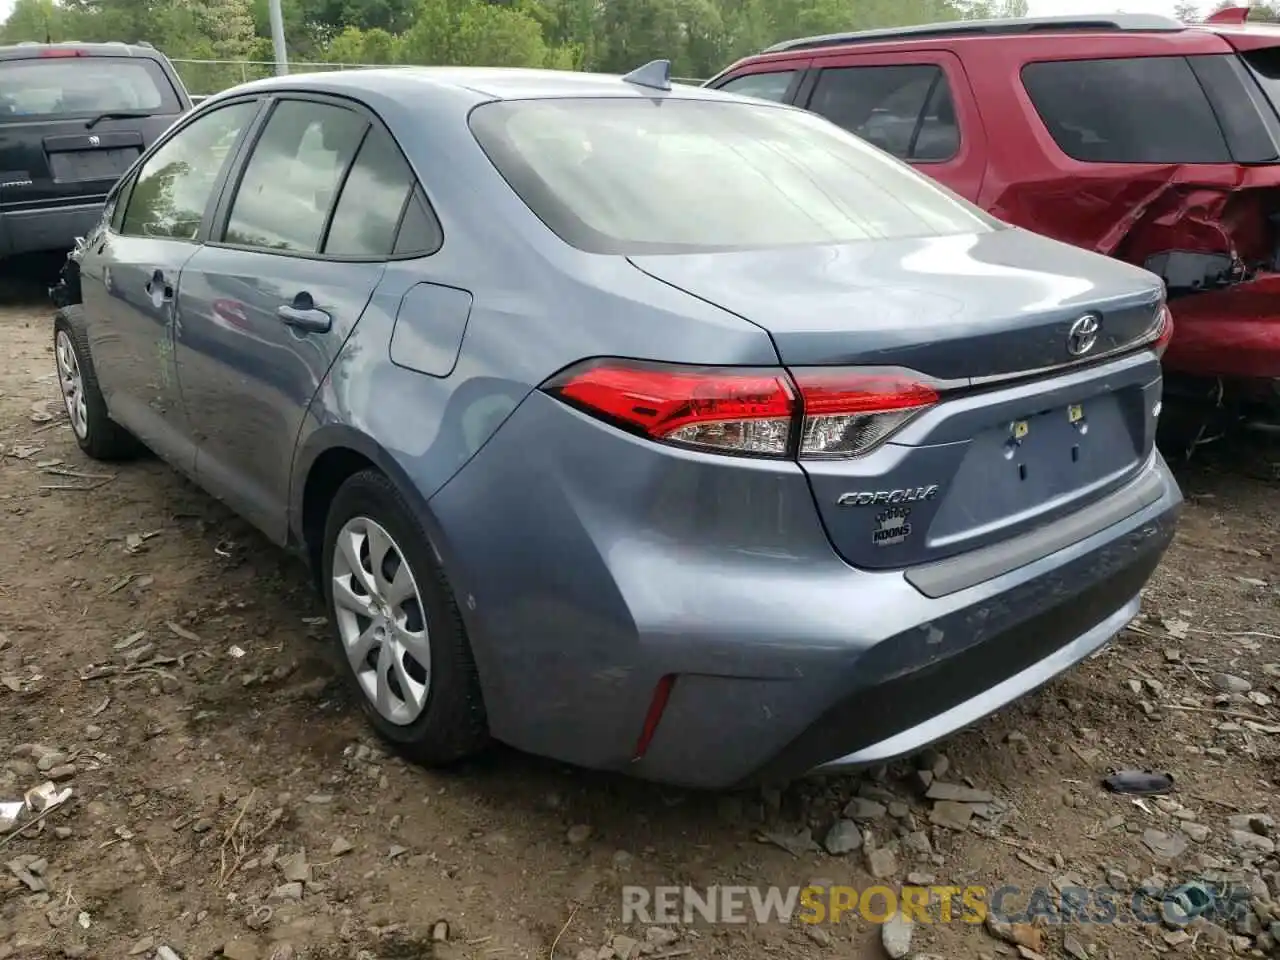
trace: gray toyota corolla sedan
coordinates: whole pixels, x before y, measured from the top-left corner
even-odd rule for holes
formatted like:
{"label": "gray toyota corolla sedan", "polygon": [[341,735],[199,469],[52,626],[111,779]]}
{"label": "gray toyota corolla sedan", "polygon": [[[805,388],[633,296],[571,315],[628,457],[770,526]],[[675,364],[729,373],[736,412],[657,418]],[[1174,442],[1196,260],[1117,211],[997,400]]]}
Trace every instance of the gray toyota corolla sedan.
{"label": "gray toyota corolla sedan", "polygon": [[1103,645],[1138,611],[1139,593],[1170,541],[1182,497],[1152,441],[1160,408],[1160,354],[1172,331],[1159,280],[1148,272],[1006,226],[826,121],[797,109],[669,83],[662,63],[624,77],[493,69],[392,69],[276,78],[226,91],[181,120],[123,178],[77,258],[79,299],[55,320],[56,360],[73,429],[90,456],[116,459],[147,446],[277,541],[302,551],[316,571],[345,668],[378,733],[426,764],[454,762],[495,740],[581,765],[709,788],[869,764],[919,749],[1033,689]]}

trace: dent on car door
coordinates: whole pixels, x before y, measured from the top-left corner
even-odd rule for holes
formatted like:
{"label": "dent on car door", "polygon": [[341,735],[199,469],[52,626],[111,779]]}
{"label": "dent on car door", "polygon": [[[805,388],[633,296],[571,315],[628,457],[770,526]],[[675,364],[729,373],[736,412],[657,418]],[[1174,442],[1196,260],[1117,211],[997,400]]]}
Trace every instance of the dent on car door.
{"label": "dent on car door", "polygon": [[211,206],[230,153],[251,124],[259,104],[251,99],[219,108],[182,127],[143,162],[117,200],[107,228],[97,235],[81,262],[81,288],[97,376],[112,417],[176,466],[190,470],[194,460],[189,428],[176,380],[173,357],[174,329],[180,322],[177,299],[182,267],[198,249],[201,226]]}
{"label": "dent on car door", "polygon": [[198,444],[196,471],[200,482],[276,540],[286,536],[289,481],[295,443],[312,398],[364,310],[394,250],[396,232],[413,182],[408,167],[387,131],[360,110],[321,99],[283,99],[275,103],[232,188],[219,206],[210,242],[185,265],[180,301],[184,321],[177,340],[178,374]]}
{"label": "dent on car door", "polygon": [[804,106],[912,165],[973,202],[979,196],[985,165],[985,133],[960,61],[949,54],[935,53],[913,63],[886,54],[841,56],[818,61],[820,68],[807,101]]}

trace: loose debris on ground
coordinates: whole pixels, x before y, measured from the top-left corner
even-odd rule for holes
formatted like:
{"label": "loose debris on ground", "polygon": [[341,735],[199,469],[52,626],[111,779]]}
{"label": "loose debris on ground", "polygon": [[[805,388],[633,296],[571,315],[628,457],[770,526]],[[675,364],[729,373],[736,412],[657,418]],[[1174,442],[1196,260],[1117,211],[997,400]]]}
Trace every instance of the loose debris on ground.
{"label": "loose debris on ground", "polygon": [[[1189,501],[1178,543],[1146,593],[1143,614],[1111,647],[1041,692],[934,750],[859,778],[829,777],[741,794],[697,795],[565,768],[501,750],[459,771],[427,772],[407,765],[375,743],[334,677],[325,622],[304,570],[163,465],[146,461],[106,470],[80,456],[56,399],[48,310],[36,299],[0,312],[0,542],[0,957],[315,960],[399,958],[524,958],[590,960],[777,957],[1120,958],[1166,955],[1278,955],[1280,887],[1276,824],[1280,749],[1280,504],[1275,485],[1280,449],[1253,438],[1182,470]],[[953,916],[963,916],[963,888],[1015,886],[1014,910],[1039,888],[1052,909],[1030,922],[943,923],[903,918],[882,926],[848,915],[841,924],[623,924],[620,889],[664,886],[954,887]],[[1118,923],[1060,923],[1073,895],[1105,885],[1119,891]],[[1108,790],[1103,779],[1122,771],[1171,774],[1171,787],[1138,795]],[[1202,914],[1221,891],[1236,891],[1238,912]],[[1132,923],[1133,903],[1157,906],[1156,923]]]}

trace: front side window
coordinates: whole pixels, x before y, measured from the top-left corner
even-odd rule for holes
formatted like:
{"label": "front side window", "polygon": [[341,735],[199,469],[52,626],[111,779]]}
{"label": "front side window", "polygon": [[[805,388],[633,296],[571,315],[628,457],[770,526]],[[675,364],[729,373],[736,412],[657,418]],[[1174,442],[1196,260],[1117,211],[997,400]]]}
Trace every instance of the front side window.
{"label": "front side window", "polygon": [[735,94],[760,98],[780,102],[784,101],[795,75],[795,71],[779,71],[781,72],[753,73],[736,77],[721,85],[717,89]]}
{"label": "front side window", "polygon": [[950,86],[942,69],[934,64],[828,68],[821,71],[808,108],[891,154],[905,160],[927,162],[951,159],[959,150],[959,131]]}
{"label": "front side window", "polygon": [[585,98],[495,102],[474,109],[470,121],[474,135],[500,173],[536,215],[569,244],[594,252],[627,254],[775,248],[781,246],[985,232],[1000,228],[997,222],[928,179],[812,113],[782,107],[718,101]]}
{"label": "front side window", "polygon": [[1035,108],[1051,136],[1066,155],[1079,161],[1105,163],[1220,163],[1233,161],[1223,134],[1208,98],[1186,59],[1182,57],[1129,58],[1028,63],[1022,70],[1022,82]]}
{"label": "front side window", "polygon": [[181,105],[171,84],[157,62],[142,58],[109,57],[54,56],[27,59],[0,61],[0,124],[7,120],[48,119],[67,117],[92,117],[108,112],[125,112],[174,114],[180,112]]}
{"label": "front side window", "polygon": [[194,240],[228,154],[258,109],[257,101],[245,101],[219,108],[194,120],[162,145],[142,166],[135,179],[119,230],[124,235]]}
{"label": "front side window", "polygon": [[277,104],[250,155],[232,204],[225,234],[225,243],[254,248],[312,254],[319,252],[325,225],[344,175],[364,137],[368,122],[355,111],[324,103],[288,99]]}

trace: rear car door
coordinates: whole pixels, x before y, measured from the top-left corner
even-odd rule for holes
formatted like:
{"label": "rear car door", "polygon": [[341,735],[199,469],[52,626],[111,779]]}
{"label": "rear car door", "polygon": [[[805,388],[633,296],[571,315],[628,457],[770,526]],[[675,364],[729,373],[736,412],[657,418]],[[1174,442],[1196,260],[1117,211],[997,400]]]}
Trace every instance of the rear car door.
{"label": "rear car door", "polygon": [[248,98],[199,115],[174,133],[133,173],[114,200],[110,224],[96,236],[81,261],[80,280],[88,332],[98,380],[112,417],[154,450],[184,470],[193,467],[189,430],[174,377],[173,336],[178,319],[175,309],[182,267],[198,249],[203,224],[211,213],[219,185],[238,146],[260,107],[260,101]]}
{"label": "rear car door", "polygon": [[186,108],[185,94],[176,88],[158,60],[147,57],[92,55],[78,48],[36,46],[30,56],[0,59],[0,256],[47,250],[69,249],[75,237],[85,235],[97,220],[108,191],[144,150],[160,136]]}
{"label": "rear car door", "polygon": [[285,537],[292,452],[308,406],[332,363],[363,312],[394,250],[395,236],[412,188],[412,175],[392,136],[374,117],[346,101],[288,95],[276,100],[235,181],[229,184],[216,216],[211,241],[185,265],[179,303],[183,318],[176,349],[179,383],[198,443],[196,470],[201,483],[273,538]]}
{"label": "rear car door", "polygon": [[967,76],[959,59],[947,51],[912,51],[908,54],[839,54],[814,60],[816,79],[796,103],[823,116],[912,165],[973,202],[979,195],[986,164],[986,136]]}

